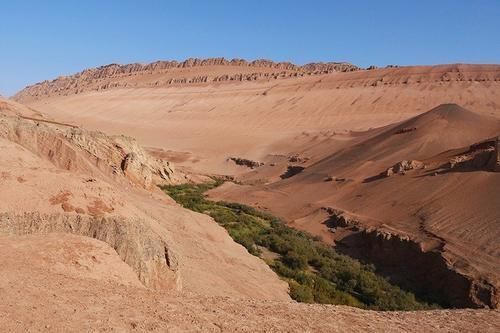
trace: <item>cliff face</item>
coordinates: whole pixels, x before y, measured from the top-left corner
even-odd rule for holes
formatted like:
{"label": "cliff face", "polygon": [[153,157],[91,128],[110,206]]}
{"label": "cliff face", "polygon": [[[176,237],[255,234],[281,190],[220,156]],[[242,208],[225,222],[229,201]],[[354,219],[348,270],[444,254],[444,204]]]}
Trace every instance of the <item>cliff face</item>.
{"label": "cliff face", "polygon": [[[15,99],[23,102],[36,100],[45,96],[76,94],[91,90],[102,90],[120,87],[142,87],[208,83],[213,82],[240,81],[273,80],[286,78],[342,72],[358,71],[360,68],[352,64],[335,62],[321,63],[311,63],[301,66],[286,62],[275,62],[268,60],[260,60],[248,61],[241,59],[228,60],[224,58],[217,58],[201,59],[191,58],[181,62],[175,61],[159,61],[148,64],[141,64],[137,63],[124,65],[112,64],[96,68],[88,69],[70,76],[63,76],[51,81],[44,81],[28,87],[16,94]],[[128,77],[148,75],[165,76],[147,83],[134,81],[130,82]],[[210,68],[218,68],[218,73],[211,73]]]}

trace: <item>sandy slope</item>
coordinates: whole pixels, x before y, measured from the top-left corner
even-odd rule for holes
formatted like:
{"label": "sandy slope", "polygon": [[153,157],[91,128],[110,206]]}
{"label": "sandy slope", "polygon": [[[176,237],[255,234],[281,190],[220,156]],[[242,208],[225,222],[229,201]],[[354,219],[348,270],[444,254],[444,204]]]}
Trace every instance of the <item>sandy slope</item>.
{"label": "sandy slope", "polygon": [[89,238],[65,234],[10,236],[0,236],[0,264],[2,268],[0,287],[2,298],[0,305],[0,322],[3,330],[11,332],[38,331],[149,332],[237,332],[332,332],[336,331],[363,332],[369,331],[386,332],[496,332],[500,329],[500,315],[499,311],[477,310],[433,311],[425,312],[375,312],[340,306],[309,305],[289,302],[242,300],[219,297],[186,296],[181,298],[168,293],[148,290],[141,285],[128,266],[123,263],[114,250],[105,243]]}

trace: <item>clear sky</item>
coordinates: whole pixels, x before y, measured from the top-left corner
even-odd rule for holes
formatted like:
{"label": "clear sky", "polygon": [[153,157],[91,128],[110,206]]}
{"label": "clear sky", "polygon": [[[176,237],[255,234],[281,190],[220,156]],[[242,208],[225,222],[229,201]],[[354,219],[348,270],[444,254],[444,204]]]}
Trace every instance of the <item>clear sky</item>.
{"label": "clear sky", "polygon": [[10,95],[26,85],[76,72],[86,68],[113,63],[148,62],[159,60],[179,60],[190,57],[265,58],[280,61],[290,61],[300,64],[316,61],[348,61],[361,66],[394,64],[481,63],[500,63],[500,0],[309,0],[179,0],[175,1],[143,0],[35,0],[29,1],[17,0],[13,1],[0,1],[0,94]]}

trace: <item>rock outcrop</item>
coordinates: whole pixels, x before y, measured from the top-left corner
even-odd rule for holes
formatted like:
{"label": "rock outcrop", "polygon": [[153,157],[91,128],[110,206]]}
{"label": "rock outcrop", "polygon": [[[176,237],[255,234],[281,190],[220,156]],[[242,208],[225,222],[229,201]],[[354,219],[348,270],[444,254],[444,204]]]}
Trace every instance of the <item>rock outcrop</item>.
{"label": "rock outcrop", "polygon": [[228,159],[232,161],[236,164],[241,166],[245,166],[249,168],[254,169],[260,166],[264,165],[264,163],[263,162],[255,161],[243,158],[235,157],[231,157]]}
{"label": "rock outcrop", "polygon": [[485,170],[495,172],[500,172],[500,148],[499,143],[500,137],[496,137],[473,145],[471,145],[466,153],[459,154],[450,159],[445,169],[454,170],[471,168],[477,170]]}
{"label": "rock outcrop", "polygon": [[415,160],[404,160],[397,163],[382,173],[383,176],[388,177],[396,174],[400,175],[404,175],[407,171],[425,168],[425,164],[423,162]]}
{"label": "rock outcrop", "polygon": [[294,176],[302,172],[305,168],[305,167],[298,165],[289,165],[288,167],[287,165],[287,170],[281,175],[280,176],[281,179],[286,179]]}
{"label": "rock outcrop", "polygon": [[396,134],[403,134],[415,131],[416,130],[418,129],[415,127],[405,127],[407,128],[402,128],[397,130],[395,133]]}
{"label": "rock outcrop", "polygon": [[422,244],[404,235],[399,235],[392,232],[375,229],[364,229],[345,238],[338,243],[338,249],[352,256],[362,258],[367,262],[374,263],[381,273],[390,277],[392,281],[412,290],[425,294],[432,295],[438,302],[447,303],[452,307],[462,308],[466,307],[479,308],[487,307],[492,308],[497,308],[500,301],[497,291],[493,284],[486,280],[479,280],[462,271],[446,258],[446,253],[440,249],[426,250]]}
{"label": "rock outcrop", "polygon": [[[134,139],[123,136],[108,136],[100,132],[95,132],[77,128],[54,125],[42,119],[36,120],[29,120],[18,117],[0,117],[0,136],[17,143],[34,153],[48,159],[57,166],[70,171],[85,171],[91,173],[97,169],[112,176],[125,175],[128,179],[145,188],[149,188],[157,183],[172,183],[182,181],[183,177],[175,173],[173,165],[168,161],[152,158]],[[94,163],[89,165],[89,159]]]}

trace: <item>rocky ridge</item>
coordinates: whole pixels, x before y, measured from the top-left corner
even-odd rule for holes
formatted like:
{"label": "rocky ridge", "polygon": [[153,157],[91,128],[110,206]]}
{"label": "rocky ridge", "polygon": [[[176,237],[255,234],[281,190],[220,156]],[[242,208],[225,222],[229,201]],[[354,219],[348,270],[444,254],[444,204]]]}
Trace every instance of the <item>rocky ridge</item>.
{"label": "rocky ridge", "polygon": [[[70,76],[62,76],[50,81],[44,81],[28,87],[14,96],[16,100],[29,99],[36,99],[53,94],[60,95],[76,94],[91,90],[103,90],[121,87],[140,87],[145,85],[134,82],[124,82],[120,79],[140,75],[165,74],[178,71],[180,74],[150,82],[145,86],[163,86],[183,84],[191,84],[215,82],[269,80],[342,72],[356,71],[361,69],[351,64],[342,62],[310,63],[302,66],[287,62],[275,62],[268,60],[260,60],[248,61],[241,59],[228,60],[224,58],[215,58],[203,59],[191,58],[184,61],[159,61],[148,64],[141,64],[137,63],[124,65],[112,64],[86,70]],[[198,75],[179,72],[188,69],[213,67],[214,66],[222,67],[221,72],[216,74],[202,74]],[[224,67],[237,70],[224,74]],[[245,70],[239,73],[238,68]]]}
{"label": "rocky ridge", "polygon": [[451,170],[455,169],[470,168],[495,172],[500,172],[500,137],[496,137],[470,146],[466,152],[457,155],[450,159],[446,167]]}

